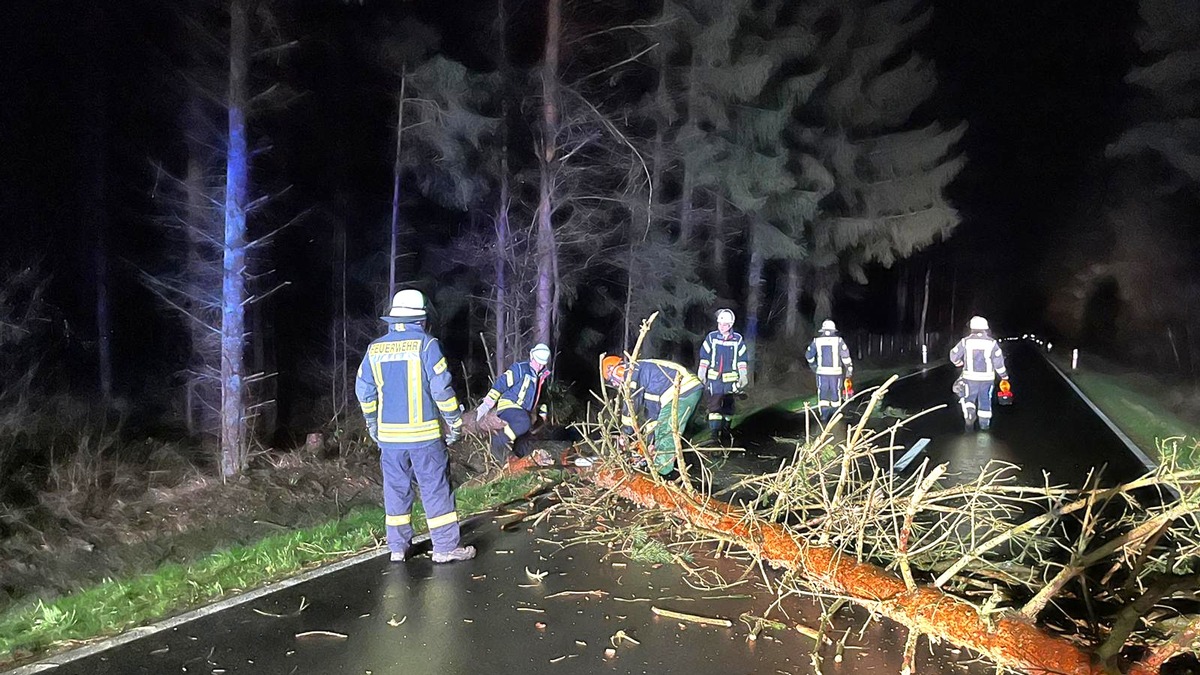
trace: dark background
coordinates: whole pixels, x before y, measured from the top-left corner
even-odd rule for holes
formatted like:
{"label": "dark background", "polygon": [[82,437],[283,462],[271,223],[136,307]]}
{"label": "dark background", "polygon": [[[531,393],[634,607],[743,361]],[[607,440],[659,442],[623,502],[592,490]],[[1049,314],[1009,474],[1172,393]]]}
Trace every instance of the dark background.
{"label": "dark background", "polygon": [[[4,229],[0,262],[12,269],[36,263],[49,279],[56,322],[51,335],[63,385],[86,390],[95,379],[95,222],[107,224],[115,302],[114,337],[118,394],[169,391],[185,352],[178,320],[163,310],[138,280],[138,271],[159,272],[167,259],[161,199],[163,182],[180,172],[184,145],[177,132],[185,97],[173,80],[186,30],[170,3],[130,2],[96,7],[85,1],[47,3],[17,1],[0,10],[0,224]],[[869,286],[845,288],[836,306],[842,327],[882,332],[913,327],[896,309],[897,284],[908,283],[913,301],[927,265],[932,267],[931,325],[957,331],[972,313],[985,313],[1003,332],[1052,331],[1042,312],[1058,289],[1043,281],[1069,244],[1090,171],[1127,121],[1125,75],[1137,56],[1135,2],[936,0],[934,21],[920,48],[937,60],[942,84],[935,106],[949,125],[964,119],[970,125],[961,147],[968,164],[949,190],[963,220],[951,238],[890,269],[873,269]],[[360,261],[350,292],[353,311],[369,316],[385,302],[377,258],[384,250],[391,189],[394,77],[373,61],[372,39],[408,15],[430,23],[442,32],[442,52],[478,67],[486,67],[492,47],[479,39],[493,19],[494,2],[341,3],[310,1],[289,4],[283,29],[300,42],[286,69],[286,80],[299,96],[259,129],[256,144],[272,148],[254,163],[255,186],[266,192],[292,187],[272,208],[280,221],[305,213],[277,242],[271,258],[278,279],[291,282],[268,308],[282,390],[304,387],[304,365],[321,356],[331,311],[329,223],[338,218],[346,224],[350,256]],[[531,65],[540,57],[540,5],[516,4],[508,41],[516,65]],[[409,218],[428,223],[429,238],[451,234],[462,217],[414,201],[405,208]],[[454,325],[439,325],[452,356],[466,348]],[[955,326],[949,326],[950,287],[955,288]]]}

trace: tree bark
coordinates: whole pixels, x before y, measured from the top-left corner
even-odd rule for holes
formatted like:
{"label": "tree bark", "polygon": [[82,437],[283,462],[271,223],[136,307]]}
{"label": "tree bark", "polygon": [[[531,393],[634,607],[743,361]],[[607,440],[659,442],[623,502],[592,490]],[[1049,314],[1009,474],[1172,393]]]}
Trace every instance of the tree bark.
{"label": "tree bark", "polygon": [[185,253],[185,283],[189,317],[186,322],[190,341],[185,408],[185,417],[189,436],[212,431],[212,411],[220,405],[214,398],[211,374],[217,367],[220,350],[209,322],[212,316],[210,309],[204,306],[202,298],[213,292],[215,271],[210,254],[212,244],[209,236],[217,225],[210,210],[209,191],[206,185],[205,162],[207,144],[199,137],[206,125],[199,92],[193,91],[190,96],[184,123],[188,154],[184,182],[186,204],[183,227],[187,249]]}
{"label": "tree bark", "polygon": [[927,265],[924,283],[923,299],[920,317],[918,340],[918,345],[925,344],[925,339],[929,301],[931,274],[931,263]]}
{"label": "tree bark", "polygon": [[796,337],[799,333],[799,316],[800,284],[801,272],[799,260],[789,259],[787,263],[787,283],[786,294],[787,304],[785,316],[785,334],[790,338]]}
{"label": "tree bark", "polygon": [[907,627],[976,651],[998,664],[1026,672],[1101,675],[1104,667],[1091,661],[1088,654],[1068,640],[1051,635],[1028,622],[1003,616],[990,622],[972,605],[932,587],[919,585],[909,590],[901,579],[880,568],[859,561],[837,549],[797,539],[780,523],[754,521],[743,509],[700,495],[690,494],[639,474],[618,469],[593,472],[586,476],[597,485],[646,508],[658,508],[674,514],[687,523],[737,545],[771,567],[791,569],[825,592],[849,599]]}
{"label": "tree bark", "polygon": [[[501,115],[501,161],[499,201],[495,220],[496,246],[494,265],[495,283],[495,311],[494,373],[498,375],[504,371],[506,362],[508,299],[507,261],[509,256],[510,226],[509,222],[510,192],[508,155],[509,149],[508,117],[509,113],[509,97],[502,92]],[[508,83],[510,74],[506,39],[507,33],[507,12],[504,0],[497,0],[499,36],[499,68],[503,82]]]}
{"label": "tree bark", "polygon": [[535,321],[535,337],[537,342],[551,344],[554,318],[556,267],[556,249],[552,224],[553,202],[552,185],[554,164],[556,157],[556,136],[559,120],[557,75],[559,56],[559,43],[561,19],[561,0],[548,0],[546,33],[542,68],[543,114],[542,146],[540,156],[540,175],[539,198],[537,213],[537,273]]}
{"label": "tree bark", "polygon": [[[681,244],[686,246],[692,236],[693,194],[695,190],[694,169],[687,160],[685,155],[683,163],[683,174],[680,201],[680,233],[679,240]],[[697,94],[695,80],[699,65],[693,56],[693,61],[690,65],[688,73],[687,118],[682,127],[685,135],[684,142],[689,142],[693,139],[686,138],[686,134],[698,132],[698,127],[695,123],[694,118]]]}
{"label": "tree bark", "polygon": [[389,265],[389,291],[388,296],[389,302],[397,291],[396,274],[396,264],[398,252],[398,243],[400,231],[399,218],[399,210],[402,164],[402,140],[404,125],[404,106],[406,98],[406,64],[402,64],[400,91],[397,107],[397,121],[396,144],[394,162],[394,179],[392,201]]}
{"label": "tree bark", "polygon": [[726,264],[726,246],[724,236],[723,222],[725,201],[723,195],[718,191],[713,192],[714,210],[712,239],[714,284],[719,297],[729,297]]}
{"label": "tree bark", "polygon": [[761,297],[761,292],[764,260],[762,254],[758,249],[756,238],[756,230],[762,224],[754,222],[749,227],[748,247],[750,255],[747,278],[746,327],[747,358],[749,363],[751,376],[755,374],[757,366],[756,355]]}
{"label": "tree bark", "polygon": [[221,464],[223,477],[228,478],[240,474],[246,466],[244,385],[245,309],[246,291],[244,274],[247,242],[246,210],[248,194],[249,164],[246,118],[246,107],[248,103],[249,15],[245,0],[230,0],[230,21],[228,119],[222,286],[221,355],[222,394],[221,409]]}
{"label": "tree bark", "polygon": [[[95,238],[92,250],[92,263],[94,268],[98,371],[98,387],[105,404],[111,401],[113,384],[112,349],[112,324],[110,306],[110,259],[107,214],[108,133],[108,82],[106,40],[101,32],[95,31],[91,46],[95,51],[85,52],[86,68],[93,83],[89,104],[91,121],[86,127],[85,143],[88,156],[88,191],[83,218],[85,226],[93,233]],[[104,24],[103,4],[95,4],[88,12],[92,26]]]}

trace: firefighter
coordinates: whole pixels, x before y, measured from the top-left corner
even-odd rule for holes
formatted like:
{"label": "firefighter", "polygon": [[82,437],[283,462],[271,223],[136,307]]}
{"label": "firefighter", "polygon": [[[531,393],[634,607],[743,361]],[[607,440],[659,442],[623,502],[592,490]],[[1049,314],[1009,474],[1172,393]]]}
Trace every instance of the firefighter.
{"label": "firefighter", "polygon": [[717,330],[708,333],[701,345],[698,371],[698,375],[708,396],[708,425],[713,439],[720,444],[731,445],[730,424],[733,413],[735,395],[746,388],[748,380],[747,348],[740,334],[732,331],[735,315],[731,309],[720,309],[716,314]]}
{"label": "firefighter", "polygon": [[631,365],[617,356],[608,356],[602,359],[602,374],[605,381],[613,387],[626,387],[633,410],[623,407],[622,414],[623,431],[627,436],[633,434],[633,428],[639,418],[645,420],[641,427],[653,449],[651,461],[653,470],[665,477],[670,477],[675,469],[676,457],[681,448],[676,440],[683,432],[699,402],[703,388],[701,381],[688,369],[674,362],[646,358]]}
{"label": "firefighter", "polygon": [[955,383],[955,390],[958,395],[966,430],[973,431],[977,422],[980,430],[987,430],[990,426],[992,415],[992,397],[997,376],[1007,383],[1008,377],[1003,355],[998,342],[990,335],[988,321],[982,316],[973,316],[969,323],[969,334],[955,345],[949,355],[950,361],[962,370],[959,381]]}
{"label": "firefighter", "polygon": [[[525,453],[516,443],[517,439],[528,433],[532,427],[534,411],[544,422],[547,414],[546,404],[540,403],[542,388],[551,373],[547,366],[551,357],[551,351],[547,345],[539,343],[530,350],[528,361],[516,362],[498,378],[476,410],[474,419],[481,420],[494,407],[504,426],[491,434],[491,452],[498,461],[505,462],[514,457],[523,457]],[[538,464],[546,463],[539,459]],[[543,450],[542,455],[549,457]]]}
{"label": "firefighter", "polygon": [[823,422],[828,422],[842,403],[842,394],[847,381],[852,377],[853,366],[849,350],[844,340],[838,335],[835,323],[827,318],[822,323],[817,336],[813,339],[806,352],[806,359],[809,366],[816,374],[818,399],[818,415]]}
{"label": "firefighter", "polygon": [[386,536],[393,563],[405,561],[412,541],[411,510],[414,499],[414,479],[420,491],[433,546],[433,561],[440,564],[474,558],[475,547],[461,545],[458,517],[450,485],[448,446],[459,438],[462,423],[461,410],[451,384],[451,377],[438,340],[425,333],[426,299],[419,290],[407,289],[396,292],[388,314],[380,318],[388,324],[388,332],[370,344],[357,373],[356,392],[371,437],[380,446],[386,521]]}

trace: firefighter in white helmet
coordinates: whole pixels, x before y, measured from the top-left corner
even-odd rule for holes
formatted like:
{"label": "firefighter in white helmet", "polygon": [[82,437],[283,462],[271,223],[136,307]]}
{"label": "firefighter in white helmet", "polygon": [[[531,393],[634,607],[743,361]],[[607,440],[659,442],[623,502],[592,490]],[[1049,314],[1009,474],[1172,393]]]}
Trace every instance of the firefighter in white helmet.
{"label": "firefighter in white helmet", "polygon": [[[494,408],[503,424],[502,428],[492,434],[490,443],[493,456],[502,463],[528,455],[528,448],[517,444],[518,439],[529,433],[532,427],[535,413],[544,422],[547,415],[547,407],[541,396],[544,384],[550,376],[549,364],[552,354],[548,345],[539,343],[530,350],[528,360],[515,363],[498,378],[475,411],[475,420],[481,420]],[[550,455],[543,450],[534,455],[535,462],[542,465],[552,461]]]}
{"label": "firefighter in white helmet", "polygon": [[370,435],[380,446],[385,510],[386,538],[394,563],[406,560],[412,540],[411,511],[415,496],[414,483],[419,487],[433,546],[433,563],[444,563],[471,559],[476,553],[474,546],[462,546],[454,497],[450,487],[448,446],[459,437],[462,424],[461,410],[452,386],[447,363],[438,341],[425,332],[426,300],[421,292],[412,288],[396,292],[387,315],[380,318],[389,325],[387,333],[370,344],[357,372],[356,392]]}
{"label": "firefighter in white helmet", "polygon": [[974,430],[976,422],[981,430],[986,430],[990,427],[992,416],[992,399],[997,375],[1004,383],[1009,379],[1003,355],[998,342],[990,335],[988,321],[982,316],[973,316],[969,323],[969,334],[960,340],[952,349],[949,355],[950,361],[961,370],[960,379],[956,381],[954,389],[959,398],[965,426],[968,431]]}
{"label": "firefighter in white helmet", "polygon": [[818,399],[818,413],[822,421],[828,421],[842,404],[842,395],[846,380],[852,377],[853,365],[848,347],[837,331],[836,324],[831,320],[827,319],[822,322],[819,332],[810,344],[806,352],[806,360],[809,366],[816,374]]}
{"label": "firefighter in white helmet", "polygon": [[748,371],[747,348],[741,335],[731,329],[736,317],[731,309],[720,309],[716,314],[717,329],[706,336],[700,348],[698,375],[708,396],[708,425],[714,441],[726,445],[731,444],[730,423],[733,415],[735,395],[748,386]]}

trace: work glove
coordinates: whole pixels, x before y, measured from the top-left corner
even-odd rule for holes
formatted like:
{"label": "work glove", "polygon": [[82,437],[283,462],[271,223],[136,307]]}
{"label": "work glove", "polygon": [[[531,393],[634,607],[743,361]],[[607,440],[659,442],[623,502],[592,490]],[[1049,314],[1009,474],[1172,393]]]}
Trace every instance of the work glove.
{"label": "work glove", "polygon": [[708,386],[707,383],[708,381],[707,376],[708,370],[706,366],[701,366],[698,370],[697,374],[699,379],[704,382],[706,387]]}
{"label": "work glove", "polygon": [[748,386],[748,376],[744,373],[740,373],[736,385],[737,389],[742,390],[746,389]]}
{"label": "work glove", "polygon": [[477,421],[483,418],[494,406],[494,402],[489,398],[485,398],[478,406],[475,412],[476,419]]}
{"label": "work glove", "polygon": [[378,419],[373,417],[366,419],[366,423],[367,431],[371,439],[377,443],[379,442],[379,436]]}
{"label": "work glove", "polygon": [[455,427],[448,430],[444,437],[444,441],[447,446],[453,445],[461,436],[461,432],[459,428]]}

